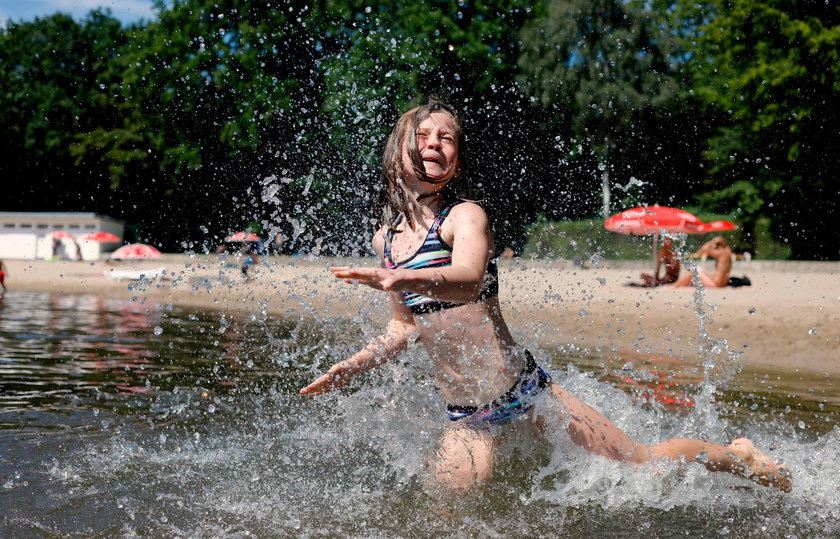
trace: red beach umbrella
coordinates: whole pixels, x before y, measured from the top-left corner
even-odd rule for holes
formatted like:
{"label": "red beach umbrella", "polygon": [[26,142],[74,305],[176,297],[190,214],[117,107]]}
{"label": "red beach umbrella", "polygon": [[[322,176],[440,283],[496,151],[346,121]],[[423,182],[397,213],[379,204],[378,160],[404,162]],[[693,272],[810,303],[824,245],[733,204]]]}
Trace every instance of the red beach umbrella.
{"label": "red beach umbrella", "polygon": [[256,242],[260,240],[260,237],[257,235],[252,233],[241,231],[230,235],[225,238],[225,242]]}
{"label": "red beach umbrella", "polygon": [[734,223],[726,220],[716,220],[704,224],[704,228],[703,232],[720,232],[734,230],[739,227]]}
{"label": "red beach umbrella", "polygon": [[702,221],[691,213],[681,209],[655,205],[629,209],[612,216],[605,221],[605,228],[610,231],[630,235],[637,235],[642,236],[659,234],[665,232],[695,234],[704,232]]}
{"label": "red beach umbrella", "polygon": [[159,250],[149,245],[143,244],[128,244],[119,248],[110,254],[109,258],[114,259],[133,259],[156,258],[160,258],[164,255]]}
{"label": "red beach umbrella", "polygon": [[57,239],[73,239],[74,237],[73,235],[65,231],[55,231],[50,233],[51,236]]}
{"label": "red beach umbrella", "polygon": [[86,235],[81,238],[83,240],[97,241],[100,242],[105,243],[118,242],[122,240],[114,234],[107,232],[102,231],[98,231]]}
{"label": "red beach umbrella", "polygon": [[653,248],[653,259],[655,268],[658,255],[658,235],[664,233],[679,233],[694,234],[705,233],[704,224],[701,220],[691,213],[681,209],[656,205],[629,209],[612,216],[605,221],[605,228],[610,231],[628,235],[646,236],[650,235],[654,237]]}

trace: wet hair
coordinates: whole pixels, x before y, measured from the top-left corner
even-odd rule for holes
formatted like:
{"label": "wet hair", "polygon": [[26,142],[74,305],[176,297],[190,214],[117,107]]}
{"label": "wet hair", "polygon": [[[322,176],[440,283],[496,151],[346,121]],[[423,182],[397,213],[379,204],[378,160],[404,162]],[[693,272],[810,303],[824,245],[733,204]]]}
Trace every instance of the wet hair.
{"label": "wet hair", "polygon": [[420,180],[435,183],[426,175],[421,156],[417,146],[416,133],[419,125],[433,113],[443,113],[450,117],[455,128],[455,139],[457,151],[457,160],[449,165],[456,167],[455,175],[441,192],[445,199],[464,196],[468,187],[463,157],[464,147],[460,117],[452,107],[432,97],[427,104],[413,108],[400,116],[385,144],[381,169],[379,192],[374,205],[374,217],[381,225],[393,229],[399,215],[403,214],[409,227],[413,228],[412,215],[417,205],[402,177],[403,172],[403,144],[407,145],[411,168]]}

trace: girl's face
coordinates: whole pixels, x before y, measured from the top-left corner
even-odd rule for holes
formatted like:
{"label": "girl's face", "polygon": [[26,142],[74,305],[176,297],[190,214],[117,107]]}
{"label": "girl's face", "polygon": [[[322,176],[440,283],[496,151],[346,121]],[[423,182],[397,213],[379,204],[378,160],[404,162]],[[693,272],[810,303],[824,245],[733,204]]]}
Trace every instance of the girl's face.
{"label": "girl's face", "polygon": [[[407,144],[403,144],[402,154],[403,174],[423,191],[427,191],[428,187],[436,186],[443,187],[457,174],[459,166],[458,160],[457,133],[454,122],[448,114],[437,112],[432,112],[429,117],[422,121],[419,125],[416,132],[417,149],[420,154],[426,176],[425,181],[420,181],[412,169],[411,160],[409,156]],[[424,188],[419,184],[425,184],[429,186]]]}

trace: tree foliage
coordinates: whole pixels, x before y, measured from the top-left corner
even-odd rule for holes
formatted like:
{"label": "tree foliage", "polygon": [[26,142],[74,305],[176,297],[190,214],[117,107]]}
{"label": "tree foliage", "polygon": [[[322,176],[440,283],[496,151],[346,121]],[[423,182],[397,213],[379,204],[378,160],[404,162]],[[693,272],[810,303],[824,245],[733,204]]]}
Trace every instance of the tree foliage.
{"label": "tree foliage", "polygon": [[838,240],[821,225],[820,216],[837,212],[836,170],[838,69],[838,13],[836,5],[792,0],[620,1],[429,0],[411,3],[342,1],[173,0],[158,3],[155,19],[126,28],[105,12],[93,11],[79,23],[61,14],[0,27],[0,91],[1,175],[18,180],[1,204],[3,210],[94,211],[125,218],[143,239],[173,250],[195,245],[210,247],[228,233],[257,221],[268,234],[283,233],[287,249],[324,253],[365,253],[372,228],[368,219],[383,139],[400,112],[434,94],[450,101],[464,113],[473,194],[489,208],[500,247],[521,248],[526,225],[534,220],[591,217],[600,213],[601,175],[608,172],[615,208],[644,203],[693,204],[728,213],[748,227],[764,215],[773,219],[775,233],[790,240],[797,258],[838,258]]}
{"label": "tree foliage", "polygon": [[[585,173],[609,176],[616,187],[625,186],[623,204],[669,199],[684,202],[688,180],[678,185],[671,181],[677,164],[684,164],[685,151],[675,143],[688,140],[680,122],[675,130],[673,120],[685,113],[679,102],[679,68],[677,42],[672,34],[654,18],[646,3],[626,2],[618,0],[570,1],[548,0],[522,30],[523,52],[519,59],[520,80],[528,93],[540,102],[556,124],[569,124],[577,144],[571,151],[589,153],[598,166],[585,168]],[[600,183],[581,177],[597,190]],[[631,191],[630,186],[645,187]],[[655,188],[664,184],[665,190]]]}
{"label": "tree foliage", "polygon": [[10,182],[5,190],[6,209],[41,210],[60,207],[65,200],[78,210],[98,210],[97,200],[90,200],[94,193],[102,193],[105,206],[112,200],[109,194],[110,179],[108,175],[79,166],[73,149],[82,133],[93,132],[115,121],[119,114],[118,105],[108,89],[120,82],[120,73],[114,69],[113,61],[127,45],[119,22],[105,14],[92,13],[79,24],[68,16],[59,14],[29,22],[11,25],[0,32],[0,131],[3,143],[0,147],[0,174]]}
{"label": "tree foliage", "polygon": [[708,189],[703,198],[711,208],[739,215],[748,226],[765,216],[771,219],[773,229],[779,237],[790,243],[795,258],[840,258],[840,236],[823,224],[839,210],[837,150],[840,145],[840,108],[837,104],[840,93],[840,6],[834,3],[776,0],[761,2],[742,0],[710,3],[702,13],[709,22],[697,28],[695,60],[690,63],[694,76],[693,87],[700,98],[719,112],[720,119],[714,135],[709,139],[705,157],[711,164]]}

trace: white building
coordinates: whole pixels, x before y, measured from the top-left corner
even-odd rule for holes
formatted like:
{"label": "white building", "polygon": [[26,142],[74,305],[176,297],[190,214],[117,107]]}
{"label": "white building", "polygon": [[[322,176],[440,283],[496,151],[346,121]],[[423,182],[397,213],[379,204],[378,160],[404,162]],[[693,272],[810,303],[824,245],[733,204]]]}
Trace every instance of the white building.
{"label": "white building", "polygon": [[[0,212],[0,259],[44,259],[56,257],[74,260],[97,260],[102,252],[112,251],[122,243],[125,222],[117,219],[93,213],[55,212]],[[87,235],[96,232],[107,232],[117,236],[119,241],[103,243],[98,241],[82,239]]]}

